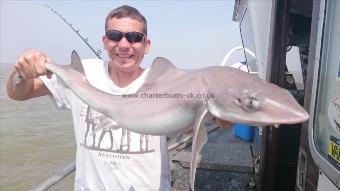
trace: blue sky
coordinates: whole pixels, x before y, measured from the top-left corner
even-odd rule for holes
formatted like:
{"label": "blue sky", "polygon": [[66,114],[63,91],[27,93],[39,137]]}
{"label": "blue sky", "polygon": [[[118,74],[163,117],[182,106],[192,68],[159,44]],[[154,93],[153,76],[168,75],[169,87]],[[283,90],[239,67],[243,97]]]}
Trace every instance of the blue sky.
{"label": "blue sky", "polygon": [[[152,43],[151,50],[145,57],[142,66],[146,67],[150,65],[153,59],[159,55],[169,59],[180,68],[197,68],[212,65],[219,65],[223,59],[224,55],[233,47],[241,45],[238,23],[232,21],[232,17],[234,5],[234,0],[202,1],[152,1],[56,1],[18,1],[0,0],[0,63],[13,63],[22,52],[29,48],[35,48],[45,51],[57,64],[69,64],[70,54],[74,48],[82,58],[94,58],[95,56],[81,40],[64,22],[43,5],[47,4],[65,17],[74,27],[79,29],[81,34],[89,39],[89,43],[97,50],[101,50],[105,60],[107,54],[102,47],[102,36],[104,32],[104,21],[108,12],[118,6],[126,4],[136,7],[148,19],[148,35]],[[236,54],[230,58],[230,63],[242,60],[241,54]]]}

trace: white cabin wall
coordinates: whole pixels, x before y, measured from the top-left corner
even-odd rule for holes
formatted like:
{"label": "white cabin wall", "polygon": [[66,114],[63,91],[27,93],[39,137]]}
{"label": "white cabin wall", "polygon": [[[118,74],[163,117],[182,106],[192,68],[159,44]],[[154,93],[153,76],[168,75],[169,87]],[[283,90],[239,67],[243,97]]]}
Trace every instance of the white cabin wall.
{"label": "white cabin wall", "polygon": [[272,36],[273,24],[275,17],[273,13],[273,9],[275,5],[275,1],[259,0],[248,0],[247,5],[249,12],[251,16],[252,29],[253,33],[256,57],[257,57],[257,65],[260,78],[266,80],[267,76],[267,68],[268,62],[271,57],[270,53],[272,48]]}

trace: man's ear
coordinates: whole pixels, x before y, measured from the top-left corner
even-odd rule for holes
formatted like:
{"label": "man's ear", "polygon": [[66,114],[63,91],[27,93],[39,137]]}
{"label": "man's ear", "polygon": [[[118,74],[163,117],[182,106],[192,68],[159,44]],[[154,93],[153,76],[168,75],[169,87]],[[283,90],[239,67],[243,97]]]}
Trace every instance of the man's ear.
{"label": "man's ear", "polygon": [[151,45],[151,40],[147,38],[145,41],[145,45],[144,54],[147,54],[149,52]]}
{"label": "man's ear", "polygon": [[102,37],[103,45],[104,49],[107,50],[108,39],[107,39],[105,35]]}

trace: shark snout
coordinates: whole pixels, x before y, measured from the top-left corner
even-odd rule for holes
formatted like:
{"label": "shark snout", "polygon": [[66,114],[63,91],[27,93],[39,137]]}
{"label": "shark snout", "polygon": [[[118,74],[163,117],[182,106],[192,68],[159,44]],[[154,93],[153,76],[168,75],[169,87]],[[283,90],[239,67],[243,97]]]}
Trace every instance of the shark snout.
{"label": "shark snout", "polygon": [[284,102],[279,102],[268,100],[266,100],[267,104],[267,108],[263,108],[265,113],[266,112],[272,117],[271,121],[272,119],[271,125],[276,124],[294,124],[301,123],[307,120],[308,120],[309,116],[308,112],[301,106],[297,103],[293,97],[290,98],[292,99],[289,99]]}
{"label": "shark snout", "polygon": [[292,112],[292,116],[293,115],[289,121],[292,123],[287,123],[285,124],[290,124],[301,123],[308,120],[309,116],[308,112],[303,108],[300,105],[300,108],[294,112]]}

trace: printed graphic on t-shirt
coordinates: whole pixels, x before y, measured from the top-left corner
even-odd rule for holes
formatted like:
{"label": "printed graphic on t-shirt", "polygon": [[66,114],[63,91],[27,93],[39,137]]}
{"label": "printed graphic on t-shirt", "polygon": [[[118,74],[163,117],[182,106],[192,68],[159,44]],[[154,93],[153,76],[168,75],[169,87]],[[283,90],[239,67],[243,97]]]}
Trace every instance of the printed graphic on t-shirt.
{"label": "printed graphic on t-shirt", "polygon": [[[99,151],[104,152],[116,153],[131,154],[138,154],[154,152],[156,150],[149,146],[150,135],[138,134],[138,136],[131,136],[132,132],[122,128],[118,125],[111,119],[98,112],[87,106],[82,110],[81,115],[85,116],[86,130],[83,141],[83,143],[79,143],[87,149]],[[132,148],[132,143],[135,143],[139,141],[139,148]],[[108,155],[102,153],[100,155]]]}

